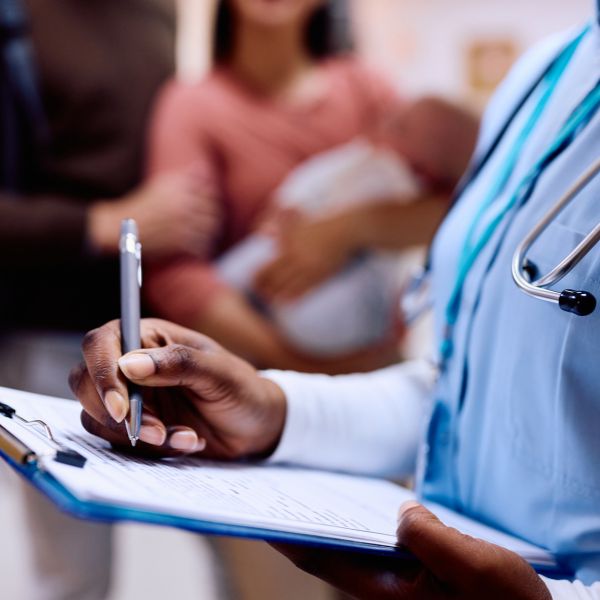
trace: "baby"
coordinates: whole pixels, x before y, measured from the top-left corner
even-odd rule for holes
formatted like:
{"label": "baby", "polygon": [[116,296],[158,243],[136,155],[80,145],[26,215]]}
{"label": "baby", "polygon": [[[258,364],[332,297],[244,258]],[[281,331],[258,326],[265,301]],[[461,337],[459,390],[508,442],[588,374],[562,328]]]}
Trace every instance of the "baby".
{"label": "baby", "polygon": [[[432,189],[451,191],[458,181],[468,161],[476,133],[473,129],[473,119],[449,103],[433,98],[426,98],[415,102],[384,124],[369,138],[356,139],[344,145],[311,158],[290,173],[275,194],[275,205],[282,210],[294,210],[309,218],[317,218],[344,210],[354,205],[394,198],[401,202],[413,201]],[[397,254],[372,251],[355,258],[341,271],[296,300],[283,304],[268,304],[254,292],[254,278],[259,269],[278,255],[277,238],[257,231],[224,254],[216,265],[221,278],[234,288],[244,293],[272,319],[292,347],[311,356],[328,357],[360,350],[384,340],[394,328],[398,316],[397,303],[399,286]]]}

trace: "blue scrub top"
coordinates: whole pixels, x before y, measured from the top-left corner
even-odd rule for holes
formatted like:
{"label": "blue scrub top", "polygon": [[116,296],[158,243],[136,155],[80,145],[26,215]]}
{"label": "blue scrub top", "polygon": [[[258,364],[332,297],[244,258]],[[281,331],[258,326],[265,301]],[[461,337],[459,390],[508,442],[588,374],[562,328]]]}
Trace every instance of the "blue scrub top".
{"label": "blue scrub top", "polygon": [[[511,281],[511,260],[516,248],[533,226],[600,154],[600,113],[570,146],[544,173],[527,205],[504,219],[468,275],[454,335],[454,353],[437,386],[431,422],[421,462],[420,489],[425,496],[546,548],[556,554],[587,584],[600,579],[600,306],[591,316],[580,317],[562,311],[555,305],[526,296]],[[518,116],[483,171],[466,190],[436,236],[432,257],[437,339],[441,339],[445,322],[444,311],[455,280],[459,255],[469,225],[532,107],[530,100]],[[600,28],[597,21],[579,47],[527,145],[498,204],[503,205],[527,171],[552,142],[567,117],[600,77]],[[543,274],[558,263],[600,219],[600,176],[596,178],[548,228],[527,255]],[[535,49],[519,63],[493,99],[485,117],[478,152],[483,152],[522,96],[567,41],[577,32],[555,37]],[[600,247],[596,247],[555,289],[573,288],[591,291],[600,301]]]}

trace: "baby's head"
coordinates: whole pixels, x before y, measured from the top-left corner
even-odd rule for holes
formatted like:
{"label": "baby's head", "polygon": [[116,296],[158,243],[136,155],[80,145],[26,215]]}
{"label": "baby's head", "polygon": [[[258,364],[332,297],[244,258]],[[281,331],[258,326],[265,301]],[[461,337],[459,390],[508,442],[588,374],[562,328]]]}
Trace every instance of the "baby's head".
{"label": "baby's head", "polygon": [[441,98],[425,97],[406,105],[383,126],[380,138],[386,145],[394,149],[430,187],[449,189],[454,188],[464,173],[474,149],[478,131],[478,119],[466,110]]}

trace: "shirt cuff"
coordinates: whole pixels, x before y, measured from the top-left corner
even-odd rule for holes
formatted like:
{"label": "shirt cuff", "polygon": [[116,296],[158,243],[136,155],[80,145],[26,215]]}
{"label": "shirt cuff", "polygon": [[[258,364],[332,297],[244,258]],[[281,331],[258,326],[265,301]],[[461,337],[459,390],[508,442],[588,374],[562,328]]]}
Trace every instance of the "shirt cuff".
{"label": "shirt cuff", "polygon": [[581,581],[555,580],[541,576],[542,579],[548,588],[551,594],[553,600],[600,600],[600,583],[595,583],[591,586],[585,586]]}
{"label": "shirt cuff", "polygon": [[306,448],[320,446],[320,433],[317,428],[310,426],[315,422],[319,408],[319,401],[318,396],[315,392],[327,385],[327,379],[331,378],[326,375],[310,375],[289,371],[267,370],[260,374],[277,384],[283,391],[286,398],[287,408],[285,424],[281,439],[274,453],[269,457],[269,462],[278,463],[297,463],[301,461]]}

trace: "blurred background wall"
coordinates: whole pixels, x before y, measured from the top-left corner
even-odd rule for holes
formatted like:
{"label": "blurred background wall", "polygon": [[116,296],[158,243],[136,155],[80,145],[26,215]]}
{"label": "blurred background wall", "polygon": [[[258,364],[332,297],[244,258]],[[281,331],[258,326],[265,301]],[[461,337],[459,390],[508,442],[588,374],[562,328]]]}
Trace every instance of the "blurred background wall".
{"label": "blurred background wall", "polygon": [[[369,62],[379,67],[409,93],[440,93],[468,103],[480,110],[495,87],[518,56],[529,47],[545,36],[582,22],[592,15],[593,0],[350,0],[350,17],[353,24],[357,50]],[[208,66],[209,24],[215,0],[179,0],[181,20],[178,55],[180,77],[193,80],[201,76]]]}
{"label": "blurred background wall", "polygon": [[583,21],[591,15],[592,0],[462,0],[354,0],[353,5],[359,49],[366,59],[381,66],[412,93],[436,92],[472,101],[484,89],[487,80],[492,85],[501,80],[512,61],[526,49],[548,34]]}

